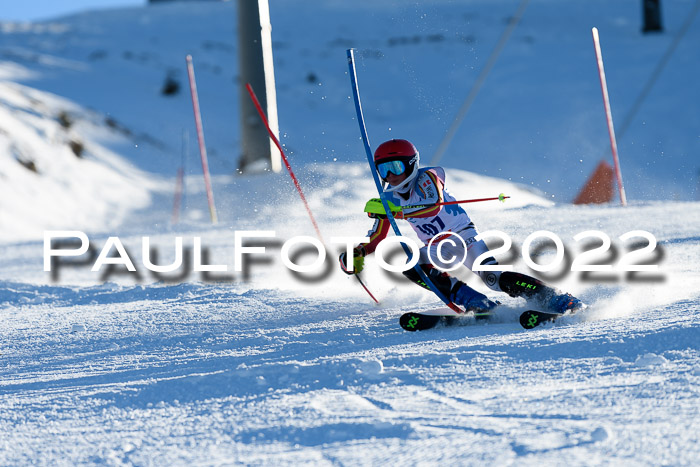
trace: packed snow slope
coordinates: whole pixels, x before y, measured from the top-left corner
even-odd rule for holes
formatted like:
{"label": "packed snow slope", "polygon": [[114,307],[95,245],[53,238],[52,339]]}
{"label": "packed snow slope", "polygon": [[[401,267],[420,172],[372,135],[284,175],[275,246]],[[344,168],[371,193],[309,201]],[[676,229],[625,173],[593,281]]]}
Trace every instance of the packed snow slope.
{"label": "packed snow slope", "polygon": [[[572,254],[578,251],[572,236],[591,226],[609,235],[623,253],[618,236],[654,220],[650,229],[660,243],[644,263],[659,263],[660,271],[631,277],[621,273],[596,273],[584,280],[580,273],[557,273],[554,282],[581,297],[591,308],[541,329],[525,332],[516,321],[524,302],[487,291],[505,303],[494,322],[479,325],[467,317],[463,326],[407,334],[397,326],[401,312],[435,308],[441,304],[424,290],[383,274],[370,257],[363,276],[382,303],[376,307],[355,281],[338,271],[331,256],[327,271],[296,278],[279,263],[279,244],[266,243],[266,254],[250,267],[248,279],[233,271],[232,231],[228,227],[190,228],[151,235],[162,265],[172,262],[175,234],[184,236],[189,247],[196,234],[211,251],[209,264],[229,265],[229,273],[190,274],[156,282],[140,263],[141,232],[120,235],[143,276],[139,283],[121,267],[99,283],[105,272],[90,272],[90,263],[64,267],[54,283],[43,273],[40,241],[0,246],[0,302],[3,330],[0,340],[0,464],[219,465],[376,465],[449,464],[472,465],[694,465],[700,455],[700,296],[699,204],[664,202],[622,207],[530,207],[473,211],[474,219],[486,229],[501,229],[521,246],[525,235],[545,225],[562,238]],[[343,224],[357,231],[370,220],[357,213],[341,220],[323,217],[320,229],[330,235]],[[274,219],[265,225],[283,238],[296,233],[307,219]],[[521,271],[529,271],[516,256],[498,256]],[[547,250],[537,258],[545,265],[554,256]],[[99,250],[107,238],[90,236]],[[471,285],[486,291],[471,277]]]}
{"label": "packed snow slope", "polygon": [[[280,261],[284,241],[315,232],[287,174],[235,175],[238,138],[234,3],[181,3],[87,13],[35,24],[0,23],[0,465],[416,465],[694,465],[700,457],[700,202],[693,201],[698,149],[697,79],[697,22],[692,23],[622,140],[630,205],[574,206],[566,204],[608,149],[589,28],[601,29],[613,104],[628,109],[694,7],[693,1],[664,2],[665,34],[641,37],[638,1],[532,1],[444,160],[450,191],[459,199],[508,194],[508,201],[466,205],[480,231],[499,230],[514,242],[497,260],[577,294],[590,308],[545,327],[525,332],[516,321],[526,303],[488,290],[468,270],[457,273],[472,286],[504,303],[492,322],[477,324],[468,316],[461,326],[408,334],[397,326],[401,312],[440,308],[435,296],[380,268],[371,256],[362,277],[382,303],[375,305],[355,280],[339,271],[332,236],[364,235],[372,224],[361,209],[376,194],[358,136],[345,59],[345,48],[358,48],[360,82],[371,141],[400,136],[414,139],[426,164],[518,3],[514,1],[403,3],[385,2],[271,2],[282,137],[328,248],[326,263],[310,273],[294,274]],[[185,145],[183,129],[194,135],[183,70],[185,53],[194,54],[220,223],[211,226],[193,141]],[[85,231],[92,249],[77,258],[63,258],[46,273],[43,231],[61,229]],[[547,229],[563,241],[564,259],[552,272],[534,272],[522,259],[527,252],[542,266],[555,261],[555,247],[546,241],[522,248],[531,233]],[[571,272],[572,265],[602,240],[577,236],[592,229],[611,239],[611,248],[582,264],[610,264],[612,270],[592,273]],[[275,236],[249,239],[264,249],[237,271],[236,233],[271,231]],[[100,254],[116,255],[115,236],[137,271],[109,264],[91,271]],[[174,223],[173,192],[177,167],[186,168],[185,195]],[[183,264],[170,272],[153,273],[146,264],[176,264],[178,238],[182,238]],[[636,273],[620,271],[629,259],[659,270]],[[181,84],[177,95],[161,94],[168,77]],[[201,250],[201,263],[223,271],[195,272],[192,267]],[[300,265],[312,262],[316,254],[293,250]],[[626,241],[619,237],[642,229],[654,237],[651,246],[639,231]]]}

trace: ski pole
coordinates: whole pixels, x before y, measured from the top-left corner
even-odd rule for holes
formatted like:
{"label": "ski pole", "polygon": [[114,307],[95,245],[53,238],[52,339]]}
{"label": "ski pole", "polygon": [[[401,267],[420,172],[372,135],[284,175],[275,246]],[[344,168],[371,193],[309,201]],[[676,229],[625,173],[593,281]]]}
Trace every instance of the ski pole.
{"label": "ski pole", "polygon": [[509,196],[505,196],[502,192],[498,197],[494,197],[477,199],[473,199],[454,201],[442,202],[431,204],[402,206],[402,209],[425,208],[427,207],[438,206],[457,204],[468,203],[481,202],[485,201],[498,200],[505,203],[505,199],[511,198]]}
{"label": "ski pole", "polygon": [[359,272],[358,274],[354,274],[360,284],[368,294],[375,302],[375,303],[379,304],[379,302],[370,291],[366,285],[364,283],[359,276]]}

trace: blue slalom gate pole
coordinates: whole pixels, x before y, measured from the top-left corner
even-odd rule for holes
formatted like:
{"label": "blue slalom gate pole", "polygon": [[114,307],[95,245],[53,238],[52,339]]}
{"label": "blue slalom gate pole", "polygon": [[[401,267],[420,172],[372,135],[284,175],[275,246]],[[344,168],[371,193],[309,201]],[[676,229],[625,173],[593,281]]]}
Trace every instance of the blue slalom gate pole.
{"label": "blue slalom gate pole", "polygon": [[[394,218],[388,205],[385,193],[374,165],[373,154],[370,147],[368,136],[364,120],[360,98],[353,49],[347,49],[347,56],[353,95],[358,122],[363,143],[370,169],[382,203],[391,226],[397,236],[402,236]],[[413,268],[428,287],[436,295],[451,309],[459,314],[464,312],[455,305],[440,291],[435,287],[433,283],[417,263]],[[406,253],[410,261],[413,255],[412,252],[406,244],[401,242],[402,247]]]}

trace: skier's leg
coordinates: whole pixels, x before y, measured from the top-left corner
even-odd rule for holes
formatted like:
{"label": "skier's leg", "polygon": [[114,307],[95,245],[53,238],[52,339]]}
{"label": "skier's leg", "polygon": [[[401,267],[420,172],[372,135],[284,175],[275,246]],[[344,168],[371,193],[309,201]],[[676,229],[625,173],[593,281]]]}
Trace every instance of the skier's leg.
{"label": "skier's leg", "polygon": [[529,301],[533,301],[544,309],[560,313],[580,308],[584,305],[579,299],[569,294],[547,285],[543,282],[530,276],[524,274],[508,271],[506,271],[501,274],[499,281],[499,285],[504,292],[513,297],[522,297]]}
{"label": "skier's leg", "polygon": [[[489,250],[486,244],[481,240],[471,238],[466,240],[469,244],[467,260],[464,264],[479,276],[490,289],[497,291],[502,291],[513,297],[522,297],[529,301],[533,301],[541,308],[561,313],[579,308],[583,305],[580,300],[568,293],[563,293],[539,280],[524,274],[508,271],[474,271],[474,260]],[[480,264],[485,265],[497,265],[497,261],[492,257],[488,257]]]}
{"label": "skier's leg", "polygon": [[[480,270],[474,271],[475,265],[475,260],[489,250],[484,241],[475,239],[476,231],[472,229],[474,237],[470,237],[464,240],[468,245],[468,254],[463,264],[480,277],[485,284],[491,289],[498,292],[502,292],[499,282],[502,271],[494,270],[495,271],[488,270],[482,271]],[[481,265],[490,266],[494,266],[498,264],[497,260],[493,256],[489,256],[481,261]]]}
{"label": "skier's leg", "polygon": [[[489,311],[498,305],[489,299],[484,295],[468,286],[463,282],[445,272],[442,272],[434,266],[432,256],[428,255],[427,248],[423,247],[420,251],[420,260],[419,264],[421,268],[433,283],[438,290],[454,303],[463,307],[467,310],[484,311]],[[425,288],[428,288],[414,268],[404,272],[404,275],[412,281]],[[448,268],[438,261],[440,267]]]}
{"label": "skier's leg", "polygon": [[[468,311],[488,312],[497,306],[497,303],[490,300],[483,294],[473,289],[458,279],[440,271],[430,264],[420,264],[421,268],[438,290],[446,296],[449,300],[458,305],[463,307]],[[408,279],[424,288],[429,289],[429,288],[413,268],[403,273]]]}

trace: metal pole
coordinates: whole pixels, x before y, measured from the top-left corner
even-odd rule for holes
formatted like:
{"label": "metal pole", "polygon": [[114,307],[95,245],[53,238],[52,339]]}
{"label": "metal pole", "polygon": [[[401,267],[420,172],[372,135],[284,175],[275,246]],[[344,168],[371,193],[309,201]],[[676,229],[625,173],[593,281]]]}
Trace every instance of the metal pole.
{"label": "metal pole", "polygon": [[244,86],[249,82],[258,92],[260,101],[272,130],[277,138],[279,134],[271,37],[271,27],[268,0],[238,0],[238,30],[240,89],[241,155],[238,166],[241,172],[262,172],[266,170],[281,171],[280,153],[268,136],[266,128],[261,122]]}

